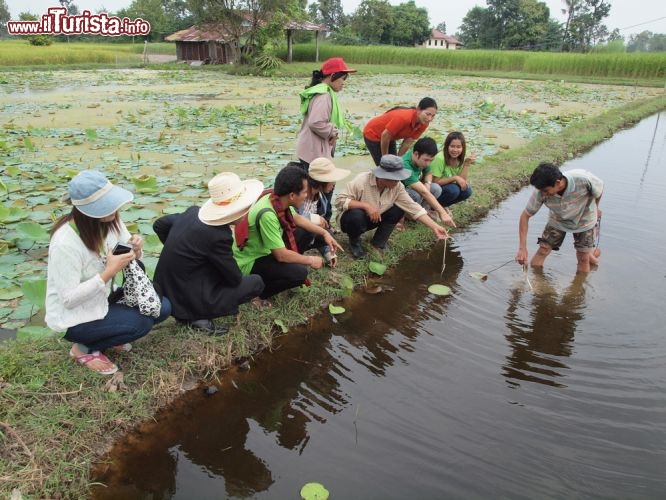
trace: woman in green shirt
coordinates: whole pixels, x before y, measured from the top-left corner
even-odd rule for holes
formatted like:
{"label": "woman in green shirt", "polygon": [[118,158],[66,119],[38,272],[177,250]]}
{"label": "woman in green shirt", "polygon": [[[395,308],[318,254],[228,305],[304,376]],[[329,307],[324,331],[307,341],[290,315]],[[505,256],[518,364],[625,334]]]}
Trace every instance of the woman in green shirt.
{"label": "woman in green shirt", "polygon": [[465,200],[472,196],[472,189],[468,182],[468,174],[471,164],[475,161],[476,157],[473,153],[466,157],[466,143],[464,135],[460,132],[455,131],[448,134],[441,152],[437,154],[430,165],[432,176],[432,181],[442,186],[442,194],[436,199],[444,208]]}

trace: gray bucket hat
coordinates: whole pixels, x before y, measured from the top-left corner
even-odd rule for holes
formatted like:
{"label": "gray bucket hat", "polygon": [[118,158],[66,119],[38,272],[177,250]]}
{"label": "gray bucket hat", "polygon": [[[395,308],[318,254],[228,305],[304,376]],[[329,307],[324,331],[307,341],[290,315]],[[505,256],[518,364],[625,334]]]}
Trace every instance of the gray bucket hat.
{"label": "gray bucket hat", "polygon": [[375,168],[372,172],[375,176],[375,177],[384,179],[401,181],[409,178],[411,174],[410,171],[404,168],[403,160],[399,156],[388,154],[381,157],[379,166]]}

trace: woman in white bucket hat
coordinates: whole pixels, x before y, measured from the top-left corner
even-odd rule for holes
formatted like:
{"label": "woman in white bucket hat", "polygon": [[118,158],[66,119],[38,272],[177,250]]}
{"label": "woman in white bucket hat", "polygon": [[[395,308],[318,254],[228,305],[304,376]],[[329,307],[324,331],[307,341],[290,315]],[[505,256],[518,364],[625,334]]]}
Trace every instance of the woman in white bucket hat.
{"label": "woman in white bucket hat", "polygon": [[[69,355],[78,363],[104,375],[115,373],[119,368],[104,355],[104,350],[129,351],[133,341],[146,335],[155,324],[168,318],[171,308],[167,298],[162,299],[158,318],[141,314],[138,308],[108,302],[115,276],[133,260],[141,257],[143,241],[139,235],[131,236],[119,215],[119,209],[133,199],[132,193],[111,183],[101,172],[85,169],[71,180],[68,187],[68,197],[73,206],[71,212],[59,219],[53,226],[49,248],[45,321],[52,330],[65,332],[65,339],[73,342]],[[127,253],[115,255],[113,250],[118,242],[129,246]]]}
{"label": "woman in white bucket hat", "polygon": [[243,276],[233,257],[232,248],[233,236],[229,226],[246,214],[263,190],[262,182],[253,179],[242,181],[235,173],[223,172],[209,180],[208,187],[210,197],[201,208],[194,206],[179,214],[168,215],[160,218],[153,225],[154,230],[164,245],[155,272],[155,281],[171,300],[174,317],[194,327],[214,334],[223,332],[212,320],[218,317],[237,313],[239,305],[256,297],[264,290],[264,283],[259,275]]}

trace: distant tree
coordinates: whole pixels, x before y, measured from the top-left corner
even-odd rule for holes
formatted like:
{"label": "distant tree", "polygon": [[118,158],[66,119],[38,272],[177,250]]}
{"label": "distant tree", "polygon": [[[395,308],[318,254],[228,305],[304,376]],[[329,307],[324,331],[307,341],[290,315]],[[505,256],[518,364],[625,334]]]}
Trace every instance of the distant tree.
{"label": "distant tree", "polygon": [[301,0],[189,0],[188,5],[194,16],[195,23],[217,22],[221,24],[229,33],[230,37],[229,46],[233,52],[234,60],[241,62],[250,62],[254,54],[262,50],[265,45],[271,41],[281,39],[284,33],[284,27],[287,22],[293,20],[306,19],[305,3]]}
{"label": "distant tree", "polygon": [[476,6],[469,10],[463,19],[459,31],[456,36],[467,48],[472,49],[488,48],[492,47],[493,41],[493,37],[491,32],[494,32],[493,19],[488,9],[483,7]]}
{"label": "distant tree", "polygon": [[363,0],[356,10],[351,16],[350,23],[353,31],[362,39],[369,43],[377,44],[382,43],[390,43],[391,37],[391,29],[394,23],[393,14],[393,8],[387,0]]}
{"label": "distant tree", "polygon": [[550,10],[543,1],[533,0],[488,0],[488,9],[476,6],[469,11],[463,20],[458,37],[468,48],[536,50],[551,50],[559,48],[561,39],[559,23],[550,17]]}
{"label": "distant tree", "polygon": [[666,34],[656,34],[646,30],[638,34],[630,35],[627,44],[627,52],[659,52],[666,51]]}
{"label": "distant tree", "polygon": [[602,20],[609,15],[611,6],[608,0],[563,0],[568,8],[563,12],[567,14],[567,19],[563,33],[562,50],[584,52],[589,50],[596,43],[605,41],[609,34],[607,27],[603,24]]}
{"label": "distant tree", "polygon": [[446,33],[446,22],[443,21],[439,23],[435,28],[443,33]]}
{"label": "distant tree", "polygon": [[11,17],[8,6],[4,0],[0,0],[0,37],[1,37],[7,34],[7,30],[6,26],[8,21],[11,20]]}
{"label": "distant tree", "polygon": [[413,46],[420,43],[429,38],[431,31],[427,9],[417,7],[414,0],[409,1],[393,7],[393,17],[394,21],[391,31],[391,44],[403,46]]}
{"label": "distant tree", "polygon": [[309,12],[311,17],[315,22],[327,25],[331,31],[336,31],[341,28],[346,24],[346,17],[343,10],[341,0],[318,0],[309,5]]}

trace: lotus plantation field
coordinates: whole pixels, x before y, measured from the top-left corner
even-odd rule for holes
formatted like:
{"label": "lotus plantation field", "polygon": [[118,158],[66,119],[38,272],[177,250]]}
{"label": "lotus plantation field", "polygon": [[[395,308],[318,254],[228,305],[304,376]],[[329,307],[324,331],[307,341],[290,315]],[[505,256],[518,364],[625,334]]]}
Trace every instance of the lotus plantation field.
{"label": "lotus plantation field", "polygon": [[[111,70],[4,72],[0,77],[0,255],[0,328],[17,329],[30,322],[37,327],[41,322],[36,315],[42,306],[48,234],[52,221],[67,209],[60,201],[69,178],[81,169],[92,168],[104,171],[111,179],[136,191],[135,204],[123,211],[123,220],[146,237],[147,265],[153,268],[161,246],[152,231],[152,221],[163,213],[177,212],[206,198],[206,181],[219,171],[232,170],[244,177],[257,177],[269,186],[278,170],[294,157],[294,144],[300,125],[297,94],[310,79],[306,77],[253,77],[229,75],[220,71],[200,69],[164,70],[140,69]],[[422,97],[431,96],[439,103],[439,113],[427,132],[440,143],[450,130],[462,130],[468,138],[468,149],[477,153],[476,176],[493,161],[493,155],[522,146],[538,136],[558,133],[570,124],[632,102],[663,94],[664,89],[567,83],[560,81],[527,81],[448,76],[435,70],[416,74],[378,74],[360,64],[339,98],[357,132],[343,137],[336,154],[337,164],[358,172],[372,166],[359,132],[369,118],[396,105],[415,105]],[[543,151],[544,159],[549,159],[550,151]]]}

